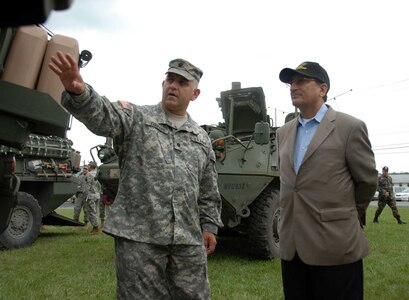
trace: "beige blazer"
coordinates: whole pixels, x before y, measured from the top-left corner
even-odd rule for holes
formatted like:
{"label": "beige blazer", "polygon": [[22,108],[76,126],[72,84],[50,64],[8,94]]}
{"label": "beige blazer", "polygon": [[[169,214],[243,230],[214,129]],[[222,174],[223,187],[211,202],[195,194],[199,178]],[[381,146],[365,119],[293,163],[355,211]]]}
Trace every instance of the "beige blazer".
{"label": "beige blazer", "polygon": [[292,260],[296,251],[303,262],[312,265],[335,265],[346,264],[357,261],[368,254],[368,244],[360,224],[358,215],[363,216],[375,192],[378,174],[365,123],[344,113],[338,112],[329,107],[308,148],[297,175],[294,171],[294,149],[298,120],[294,119],[277,130],[281,186],[280,195],[281,210],[280,225],[280,248],[281,258],[285,260]]}

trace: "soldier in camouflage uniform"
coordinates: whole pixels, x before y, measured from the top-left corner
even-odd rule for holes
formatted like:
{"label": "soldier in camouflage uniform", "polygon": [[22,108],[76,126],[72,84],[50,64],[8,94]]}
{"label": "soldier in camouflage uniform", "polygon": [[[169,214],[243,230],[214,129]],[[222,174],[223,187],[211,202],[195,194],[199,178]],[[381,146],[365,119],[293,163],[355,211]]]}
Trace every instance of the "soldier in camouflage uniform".
{"label": "soldier in camouflage uniform", "polygon": [[99,197],[98,204],[99,217],[100,223],[100,229],[102,229],[104,225],[105,221],[106,214],[107,208],[103,201],[102,195],[103,193],[102,185],[100,185],[101,191],[101,196]]}
{"label": "soldier in camouflage uniform", "polygon": [[375,214],[373,222],[378,224],[378,219],[382,212],[385,206],[387,205],[391,208],[393,215],[397,220],[398,224],[406,224],[406,222],[402,221],[399,214],[394,197],[393,192],[393,184],[391,176],[388,175],[389,170],[387,166],[383,166],[382,173],[378,178],[378,207]]}
{"label": "soldier in camouflage uniform", "polygon": [[101,230],[103,227],[105,222],[106,210],[106,204],[105,206],[102,200],[102,197],[100,197],[98,201],[98,208],[99,212],[100,226]]}
{"label": "soldier in camouflage uniform", "polygon": [[101,96],[90,86],[84,82],[78,70],[77,63],[71,55],[58,52],[49,66],[60,78],[66,90],[63,94],[62,103],[76,118],[82,122],[95,134],[113,138],[120,169],[119,187],[115,201],[110,207],[103,231],[115,237],[117,284],[117,299],[210,299],[206,256],[215,251],[217,230],[222,224],[220,216],[221,210],[221,200],[218,190],[215,166],[215,155],[208,135],[186,112],[189,103],[199,96],[198,84],[202,74],[201,70],[183,59],[171,60],[165,79],[162,83],[162,101],[156,105],[141,106],[122,101],[112,103],[106,98]]}
{"label": "soldier in camouflage uniform", "polygon": [[93,227],[91,234],[95,235],[99,233],[98,221],[97,214],[97,207],[99,200],[101,196],[101,187],[100,183],[96,180],[96,166],[97,166],[95,162],[91,161],[88,166],[89,171],[86,175],[85,182],[85,189],[84,187],[86,198],[86,209],[88,213],[88,218]]}
{"label": "soldier in camouflage uniform", "polygon": [[85,182],[86,175],[88,172],[88,166],[83,167],[83,172],[78,178],[78,184],[77,191],[75,195],[74,210],[73,219],[77,221],[78,223],[79,219],[81,210],[82,208],[84,212],[84,216],[83,220],[85,224],[84,228],[85,227],[87,227],[88,221],[88,214],[86,209],[85,200],[85,192],[84,194]]}

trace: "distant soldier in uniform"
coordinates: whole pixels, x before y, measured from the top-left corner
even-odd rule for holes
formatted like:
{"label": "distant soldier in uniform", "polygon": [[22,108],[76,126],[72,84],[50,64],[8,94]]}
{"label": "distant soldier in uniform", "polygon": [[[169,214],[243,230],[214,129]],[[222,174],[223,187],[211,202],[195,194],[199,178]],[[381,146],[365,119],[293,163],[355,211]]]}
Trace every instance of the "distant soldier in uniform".
{"label": "distant soldier in uniform", "polygon": [[378,207],[375,213],[373,223],[379,223],[378,219],[382,212],[385,206],[387,205],[391,208],[393,215],[397,220],[398,224],[406,224],[406,222],[402,221],[399,213],[397,208],[393,193],[393,184],[391,176],[389,176],[389,169],[386,165],[382,169],[382,174],[378,178]]}
{"label": "distant soldier in uniform", "polygon": [[[79,72],[77,63],[71,55],[58,52],[56,56],[52,57],[50,67],[59,77],[65,88],[62,99],[64,107],[96,134],[113,138],[115,151],[118,156],[120,171],[118,194],[108,213],[103,231],[115,237],[117,285],[117,299],[210,299],[210,289],[207,270],[207,256],[215,251],[217,229],[222,225],[221,216],[221,200],[218,189],[215,165],[215,155],[208,135],[187,113],[187,106],[201,94],[198,85],[203,73],[200,69],[182,59],[175,59],[171,61],[162,85],[162,101],[155,105],[135,105],[128,102],[120,101],[113,103],[101,96],[89,85],[84,82]],[[141,89],[144,84],[139,82]]]}
{"label": "distant soldier in uniform", "polygon": [[74,210],[73,219],[79,222],[79,219],[81,210],[82,208],[84,213],[83,222],[85,223],[84,227],[87,228],[88,222],[88,212],[87,212],[85,203],[86,197],[84,192],[85,186],[85,181],[86,175],[88,172],[88,166],[84,166],[83,171],[83,172],[78,178],[78,184],[77,191],[75,195]]}
{"label": "distant soldier in uniform", "polygon": [[97,214],[97,207],[101,194],[101,186],[97,180],[95,176],[96,176],[96,166],[97,166],[95,162],[91,161],[88,165],[89,172],[86,174],[85,183],[86,205],[86,209],[88,213],[88,218],[93,227],[91,234],[95,235],[99,233],[98,221]]}
{"label": "distant soldier in uniform", "polygon": [[102,198],[101,196],[98,201],[98,207],[100,223],[100,228],[102,229],[104,225],[105,221],[106,213],[106,205],[103,203]]}

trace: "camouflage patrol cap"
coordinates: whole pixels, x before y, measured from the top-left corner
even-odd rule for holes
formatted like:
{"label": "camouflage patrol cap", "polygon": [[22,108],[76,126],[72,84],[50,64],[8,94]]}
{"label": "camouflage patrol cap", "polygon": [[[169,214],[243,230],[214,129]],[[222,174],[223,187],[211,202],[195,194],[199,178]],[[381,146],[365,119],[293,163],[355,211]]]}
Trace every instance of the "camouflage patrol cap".
{"label": "camouflage patrol cap", "polygon": [[389,169],[387,166],[386,167],[385,165],[382,169],[383,171],[387,171],[388,173]]}
{"label": "camouflage patrol cap", "polygon": [[174,73],[182,76],[188,80],[195,80],[199,82],[203,74],[202,70],[192,64],[184,59],[179,58],[173,60],[169,62],[169,68],[166,74],[169,73]]}
{"label": "camouflage patrol cap", "polygon": [[96,168],[97,166],[97,165],[94,161],[90,161],[88,165],[93,168]]}
{"label": "camouflage patrol cap", "polygon": [[307,61],[302,63],[294,69],[289,68],[285,68],[280,72],[279,77],[282,82],[286,83],[290,83],[294,75],[298,74],[304,76],[311,77],[317,79],[322,82],[327,84],[329,92],[330,86],[330,80],[326,70],[317,63]]}

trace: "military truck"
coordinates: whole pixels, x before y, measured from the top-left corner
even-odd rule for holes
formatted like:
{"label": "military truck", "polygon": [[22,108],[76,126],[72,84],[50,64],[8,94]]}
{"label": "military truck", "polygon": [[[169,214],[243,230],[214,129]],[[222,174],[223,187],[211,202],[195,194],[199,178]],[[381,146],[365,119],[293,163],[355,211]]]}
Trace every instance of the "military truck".
{"label": "military truck", "polygon": [[[74,0],[33,0],[25,3],[17,2],[8,2],[6,7],[0,11],[0,39],[1,43],[0,52],[0,75],[2,74],[4,58],[7,53],[6,48],[3,44],[11,39],[11,32],[5,29],[8,27],[16,27],[25,25],[40,24],[44,23],[53,10],[61,11],[69,8]],[[14,174],[15,166],[14,153],[0,154],[0,234],[7,228],[13,207],[15,206],[17,192],[19,187],[19,180]],[[15,115],[11,119],[8,113],[0,109],[0,125],[3,130],[16,122]],[[17,137],[15,141],[12,137],[10,142],[10,134],[7,129],[0,132],[0,139],[8,146],[12,146],[18,140],[22,137]],[[28,133],[21,125],[17,132],[21,135],[25,136],[24,140],[28,140]],[[14,133],[17,131],[11,131]]]}
{"label": "military truck", "polygon": [[67,132],[70,128],[72,117],[58,102],[63,88],[57,78],[52,78],[47,67],[50,55],[59,49],[71,52],[78,60],[80,66],[84,66],[92,57],[90,52],[85,50],[80,54],[74,39],[58,35],[53,35],[45,29],[37,26],[24,26],[22,27],[0,27],[0,180],[0,247],[9,249],[28,246],[37,239],[42,225],[82,226],[83,224],[56,214],[55,209],[59,207],[77,191],[77,181],[74,174],[80,170],[80,153],[72,148],[73,142],[67,138]]}
{"label": "military truck", "polygon": [[[216,164],[218,175],[218,184],[222,200],[222,218],[224,226],[220,234],[234,232],[247,235],[249,254],[260,259],[269,259],[278,257],[279,247],[279,220],[280,216],[279,199],[279,185],[278,154],[276,142],[276,127],[272,126],[270,117],[267,113],[264,93],[262,87],[241,88],[240,82],[233,82],[231,90],[221,92],[220,97],[216,99],[221,110],[224,121],[216,125],[202,125],[211,138],[217,159]],[[104,184],[106,197],[111,198],[115,196],[118,187],[119,171],[115,154],[109,144],[97,146],[98,155],[103,163],[98,170],[98,179]]]}

